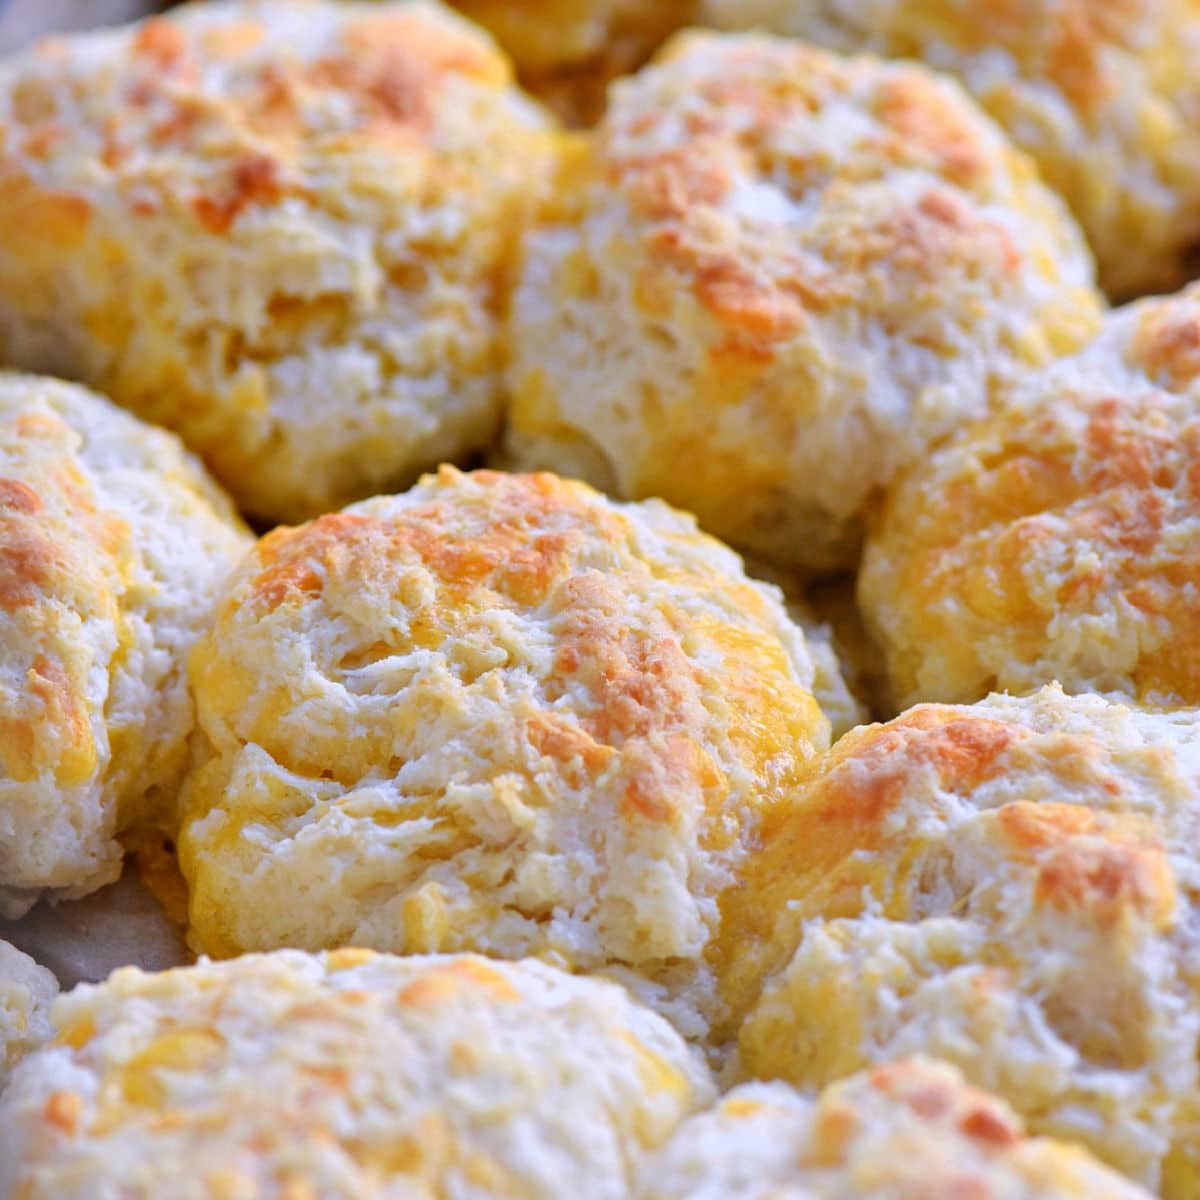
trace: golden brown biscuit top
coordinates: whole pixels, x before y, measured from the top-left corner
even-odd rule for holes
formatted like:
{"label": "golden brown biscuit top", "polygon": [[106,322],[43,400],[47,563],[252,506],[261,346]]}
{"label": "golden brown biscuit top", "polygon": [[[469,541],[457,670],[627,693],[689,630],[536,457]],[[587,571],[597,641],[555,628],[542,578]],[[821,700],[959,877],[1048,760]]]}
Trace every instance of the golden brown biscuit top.
{"label": "golden brown biscuit top", "polygon": [[1075,108],[1087,117],[1112,99],[1121,79],[1108,64],[1111,47],[1134,51],[1145,38],[1148,25],[1153,30],[1155,15],[1171,7],[1188,7],[1141,0],[1057,0],[1053,3],[1032,3],[1028,0],[994,0],[970,5],[969,19],[964,19],[962,4],[935,0],[916,13],[910,35],[918,45],[942,39],[968,53],[1001,46],[1022,63],[1038,65],[1038,76],[1051,80]]}
{"label": "golden brown biscuit top", "polygon": [[[618,769],[625,775],[625,812],[630,819],[672,823],[681,818],[678,801],[684,783],[716,801],[728,785],[701,733],[713,721],[703,699],[713,667],[723,675],[722,692],[739,716],[727,729],[735,753],[758,766],[772,792],[783,786],[795,739],[821,738],[824,723],[810,697],[795,684],[784,643],[764,634],[778,619],[763,593],[745,579],[698,577],[692,564],[640,554],[630,517],[585,488],[550,475],[521,476],[447,469],[398,502],[381,500],[266,535],[252,564],[219,609],[215,641],[196,659],[199,694],[233,698],[236,689],[215,688],[228,669],[240,669],[236,648],[245,638],[248,656],[271,647],[284,656],[295,633],[310,639],[323,668],[358,700],[363,726],[350,739],[338,723],[300,733],[307,707],[283,701],[304,685],[297,677],[267,680],[275,699],[226,713],[239,737],[257,742],[293,771],[333,774],[347,784],[384,766],[394,735],[390,722],[371,714],[368,675],[389,653],[445,653],[449,667],[467,684],[489,667],[542,676],[540,699],[513,730],[572,788]],[[495,645],[498,615],[506,612],[546,629],[514,627],[508,647]],[[707,541],[680,528],[665,538],[666,547]]]}
{"label": "golden brown biscuit top", "polygon": [[[1164,390],[1187,394],[1200,386],[1200,288],[1194,285],[1173,296],[1146,300],[1122,312],[1121,319],[1113,318],[1108,336],[1119,347],[1118,352],[1130,369],[1144,372],[1153,383]],[[1098,344],[1103,345],[1107,339],[1102,335]]]}
{"label": "golden brown biscuit top", "polygon": [[761,28],[845,51],[870,51],[890,57],[919,60],[957,77],[1012,139],[1035,158],[1046,180],[1067,201],[1088,234],[1103,284],[1113,297],[1125,298],[1172,290],[1192,278],[1191,253],[1198,231],[1196,130],[1200,99],[1194,64],[1200,41],[1200,7],[1192,0],[858,0],[701,0],[700,19],[726,29]]}
{"label": "golden brown biscuit top", "polygon": [[[1024,77],[1043,81],[1047,90],[1057,92],[1086,126],[1101,120],[1128,85],[1130,60],[1142,64],[1137,75],[1158,76],[1162,84],[1187,82],[1179,77],[1187,57],[1186,40],[1178,35],[1198,11],[1194,0],[991,0],[969,4],[958,0],[920,0],[901,4],[890,0],[876,6],[872,0],[839,12],[837,3],[811,5],[767,2],[758,14],[752,0],[706,0],[703,13],[725,29],[774,21],[775,28],[797,34],[807,30],[820,42],[828,28],[859,30],[861,43],[884,38],[894,55],[938,61],[938,47],[950,47],[957,56],[1004,53],[1006,63],[1015,63]],[[1163,95],[1174,97],[1178,87],[1162,86]],[[806,20],[805,7],[819,10]],[[979,72],[986,92],[987,73]]]}
{"label": "golden brown biscuit top", "polygon": [[994,696],[974,706],[920,705],[886,724],[854,729],[812,765],[794,806],[778,808],[764,826],[761,851],[743,867],[744,890],[726,896],[723,942],[732,965],[726,976],[733,1004],[750,1003],[761,980],[787,962],[805,920],[875,915],[901,923],[948,917],[995,927],[1005,904],[1019,906],[1052,944],[1065,923],[1080,935],[1127,946],[1165,934],[1181,919],[1180,888],[1195,885],[1185,848],[1200,800],[1200,778],[1194,758],[1200,732],[1191,716],[1141,713],[1097,697],[1067,697],[1055,686],[1024,699]]}
{"label": "golden brown biscuit top", "polygon": [[448,593],[448,601],[499,600],[532,607],[544,600],[551,586],[559,583],[585,543],[592,540],[619,546],[625,528],[620,519],[597,504],[576,503],[571,487],[551,475],[509,476],[494,472],[478,472],[473,478],[488,491],[491,501],[487,507],[458,507],[449,492],[403,510],[398,518],[355,512],[328,514],[299,529],[281,528],[264,537],[258,554],[265,565],[250,584],[255,600],[270,609],[282,603],[319,597],[330,572],[341,580],[352,574],[385,590],[411,564],[419,561]]}
{"label": "golden brown biscuit top", "polygon": [[[1029,179],[1030,168],[954,86],[919,68],[867,59],[843,59],[802,43],[751,37],[721,37],[692,33],[678,36],[650,69],[615,91],[609,114],[600,127],[597,155],[609,183],[619,189],[640,227],[649,261],[683,279],[729,336],[712,353],[770,359],[773,346],[796,335],[816,313],[878,303],[874,279],[887,274],[924,288],[966,262],[977,262],[979,272],[1016,280],[1026,256],[1015,228],[982,205],[1014,199],[1013,178]],[[844,229],[816,226],[803,237],[788,234],[789,223],[811,220],[805,209],[823,194],[846,204]],[[652,309],[654,282],[648,276],[637,283],[639,295]],[[873,189],[890,180],[895,187],[883,208]]]}
{"label": "golden brown biscuit top", "polygon": [[149,19],[131,31],[47,42],[0,68],[0,181],[11,204],[21,201],[20,180],[62,188],[55,213],[43,194],[38,203],[41,221],[61,220],[64,238],[88,222],[90,193],[116,194],[134,216],[187,212],[209,233],[224,234],[241,214],[323,190],[322,170],[341,170],[374,148],[407,159],[404,175],[416,178],[424,161],[436,156],[446,93],[460,87],[496,92],[512,82],[508,63],[483,35],[433,4],[337,5],[308,0],[295,4],[252,0],[187,8],[174,16]]}
{"label": "golden brown biscuit top", "polygon": [[347,948],[317,957],[289,951],[149,974],[127,967],[99,986],[79,986],[54,1010],[58,1036],[35,1057],[26,1059],[0,1104],[0,1189],[25,1197],[83,1197],[100,1189],[130,1195],[189,1195],[217,1200],[448,1194],[521,1198],[556,1196],[565,1172],[579,1174],[581,1196],[613,1197],[641,1155],[665,1139],[684,1115],[713,1094],[707,1072],[664,1021],[636,1005],[615,985],[571,977],[537,962],[501,963],[470,956],[396,958]]}
{"label": "golden brown biscuit top", "polygon": [[[932,456],[894,490],[868,552],[862,584],[869,613],[893,649],[893,683],[900,703],[922,698],[971,700],[991,686],[1020,687],[1058,677],[1069,690],[1116,690],[1170,706],[1200,702],[1200,603],[1200,406],[1200,291],[1194,288],[1169,299],[1146,301],[1119,312],[1090,347],[1022,383],[1011,404]],[[1008,663],[999,663],[1002,641]]]}
{"label": "golden brown biscuit top", "polygon": [[825,1168],[849,1173],[867,1196],[875,1191],[867,1179],[887,1179],[896,1197],[917,1200],[930,1197],[998,1200],[1002,1197],[1145,1197],[1148,1193],[1104,1167],[1074,1145],[1026,1136],[1021,1120],[1004,1101],[967,1083],[957,1071],[943,1063],[917,1057],[877,1066],[828,1088],[820,1097],[813,1119],[807,1157],[817,1181]]}
{"label": "golden brown biscuit top", "polygon": [[1105,1167],[1073,1144],[1027,1136],[1019,1117],[999,1098],[970,1085],[953,1066],[927,1058],[904,1058],[859,1072],[828,1087],[814,1099],[780,1083],[745,1083],[733,1089],[714,1107],[692,1116],[643,1170],[638,1200],[831,1200],[883,1196],[893,1200],[1061,1200],[1105,1197],[1147,1200],[1149,1193]]}

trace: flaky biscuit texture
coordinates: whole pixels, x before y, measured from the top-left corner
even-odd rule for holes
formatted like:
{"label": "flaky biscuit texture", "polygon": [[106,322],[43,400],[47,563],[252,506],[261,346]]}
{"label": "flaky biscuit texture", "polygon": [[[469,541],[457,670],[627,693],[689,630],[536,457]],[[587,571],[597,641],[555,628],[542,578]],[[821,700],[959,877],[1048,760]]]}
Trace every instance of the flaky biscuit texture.
{"label": "flaky biscuit texture", "polygon": [[190,666],[204,741],[185,791],[181,849],[195,946],[216,955],[288,945],[314,949],[348,943],[404,952],[472,949],[508,957],[548,953],[576,969],[613,969],[673,1015],[691,1035],[713,999],[704,958],[717,925],[719,895],[731,884],[764,812],[789,792],[811,752],[828,744],[829,726],[812,695],[815,672],[801,631],[788,620],[776,593],[747,579],[735,554],[698,532],[692,519],[656,503],[621,505],[554,477],[443,470],[402,496],[378,498],[262,540],[236,576]]}
{"label": "flaky biscuit texture", "polygon": [[593,138],[563,152],[553,203],[528,238],[510,321],[512,407],[506,444],[513,464],[558,470],[626,497],[659,496],[697,514],[704,528],[771,562],[826,568],[854,560],[861,515],[876,490],[967,418],[983,412],[999,379],[1075,347],[1094,330],[1099,310],[1088,253],[1074,224],[1024,159],[954,85],[916,66],[838,57],[803,44],[757,37],[683,34],[650,67],[614,88],[609,111]]}
{"label": "flaky biscuit texture", "polygon": [[900,706],[920,700],[970,701],[994,688],[1021,692],[1056,679],[1069,691],[1118,691],[1152,706],[1200,706],[1200,286],[1174,296],[1141,302],[1116,312],[1090,347],[1023,382],[1003,409],[931,456],[892,490],[867,547],[858,589],[863,609],[884,651],[892,690]]}
{"label": "flaky biscuit texture", "polygon": [[265,520],[304,519],[356,498],[410,483],[421,470],[483,446],[499,417],[496,323],[508,253],[553,136],[549,119],[512,84],[509,63],[482,32],[435,4],[248,1],[191,5],[128,29],[51,41],[0,66],[0,349],[9,361],[84,379],[148,418],[178,431],[209,463],[244,508]]}
{"label": "flaky biscuit texture", "polygon": [[1150,1200],[1150,1193],[1106,1168],[1079,1148],[1045,1139],[1026,1138],[1020,1120],[1005,1103],[967,1084],[956,1069],[933,1060],[914,1058],[875,1067],[826,1088],[815,1101],[780,1083],[748,1083],[732,1089],[715,1107],[692,1116],[643,1168],[638,1200],[922,1200],[965,1196],[977,1200]]}
{"label": "flaky biscuit texture", "polygon": [[228,502],[176,438],[141,422],[80,387],[38,377],[0,373],[0,914],[17,917],[45,892],[59,898],[83,895],[116,878],[122,858],[116,835],[134,823],[162,819],[184,769],[193,712],[185,677],[185,659],[210,613],[218,589],[250,541]]}
{"label": "flaky biscuit texture", "polygon": [[805,38],[837,50],[917,59],[956,76],[979,102],[1036,161],[1047,182],[1066,198],[1082,225],[1097,256],[1101,281],[1110,293],[1121,297],[1176,287],[1194,273],[1192,260],[1200,230],[1200,82],[1193,66],[1200,51],[1200,6],[1193,0],[702,0],[699,18],[727,29],[754,28]]}
{"label": "flaky biscuit texture", "polygon": [[100,986],[83,985],[57,1002],[55,1042],[23,1060],[0,1101],[0,1195],[27,1200],[339,1200],[427,1200],[451,1195],[466,1200],[553,1200],[567,1181],[582,1200],[625,1200],[638,1160],[665,1140],[687,1113],[713,1096],[708,1072],[664,1021],[637,1005],[616,985],[573,977],[536,962],[506,964],[469,956],[394,958],[356,949],[316,956],[290,951],[150,974],[124,968]]}
{"label": "flaky biscuit texture", "polygon": [[722,978],[734,1011],[751,1009],[738,1037],[743,1070],[780,1078],[817,1088],[872,1063],[915,1052],[945,1058],[1014,1106],[1034,1132],[1085,1144],[1102,1158],[1168,1197],[1192,1196],[1200,1185],[1198,956],[1194,832],[1200,813],[1200,727],[1194,714],[1145,713],[1095,696],[1070,697],[1054,686],[1027,698],[994,696],[973,706],[920,705],[888,724],[852,730],[814,768],[796,803],[763,829],[761,853],[742,867],[743,890],[729,898],[722,944],[729,952]]}

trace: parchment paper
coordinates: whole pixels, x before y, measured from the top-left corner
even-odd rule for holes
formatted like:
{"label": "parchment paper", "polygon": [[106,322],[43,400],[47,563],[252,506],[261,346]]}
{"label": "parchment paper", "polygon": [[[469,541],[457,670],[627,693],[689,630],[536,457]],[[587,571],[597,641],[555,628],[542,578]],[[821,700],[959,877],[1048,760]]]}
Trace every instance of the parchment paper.
{"label": "parchment paper", "polygon": [[46,33],[112,25],[139,18],[162,6],[145,0],[0,0],[0,53],[6,53],[29,43]]}
{"label": "parchment paper", "polygon": [[0,921],[0,938],[17,946],[54,973],[65,990],[80,982],[99,982],[119,966],[136,965],[148,970],[160,970],[191,961],[179,928],[168,919],[158,902],[138,879],[135,871],[128,868],[124,877],[115,884],[81,900],[53,905],[40,905],[18,921]]}

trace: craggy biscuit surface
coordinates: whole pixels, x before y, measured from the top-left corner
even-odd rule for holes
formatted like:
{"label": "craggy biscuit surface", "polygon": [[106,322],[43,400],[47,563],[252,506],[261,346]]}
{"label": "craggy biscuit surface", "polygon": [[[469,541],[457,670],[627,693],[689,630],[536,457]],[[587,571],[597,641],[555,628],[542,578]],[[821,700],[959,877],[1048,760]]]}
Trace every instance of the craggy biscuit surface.
{"label": "craggy biscuit surface", "polygon": [[291,950],[151,974],[124,968],[100,986],[83,985],[57,1002],[55,1042],[22,1060],[0,1102],[0,1194],[23,1200],[239,1200],[364,1200],[452,1196],[464,1200],[549,1200],[561,1196],[565,1180],[582,1200],[625,1200],[638,1159],[663,1142],[688,1112],[713,1096],[707,1072],[664,1021],[636,1005],[615,985],[568,976],[538,963],[506,964],[469,956],[400,959],[344,949],[316,957]]}
{"label": "craggy biscuit surface", "polygon": [[1091,346],[1024,382],[1009,405],[931,456],[893,489],[867,547],[858,589],[862,607],[885,653],[892,691],[901,706],[920,700],[970,701],[993,689],[1023,691],[1057,679],[1067,691],[1118,691],[1156,706],[1200,706],[1200,286],[1171,297],[1144,301],[1117,312]]}
{"label": "craggy biscuit surface", "polygon": [[552,137],[547,118],[512,85],[508,62],[482,33],[435,4],[250,0],[195,5],[123,30],[51,41],[0,65],[0,351],[8,361],[84,379],[151,420],[175,429],[207,460],[244,508],[264,519],[303,519],[362,496],[408,483],[423,469],[486,444],[499,418],[496,318],[508,250]]}
{"label": "craggy biscuit surface", "polygon": [[1110,292],[1124,296],[1175,287],[1191,275],[1200,234],[1200,85],[1194,65],[1200,52],[1200,5],[1194,0],[702,0],[700,18],[726,28],[760,28],[808,39],[840,51],[871,51],[888,56],[920,59],[959,78],[976,99],[1037,162],[1046,180],[1069,201],[1096,253],[1102,282]]}
{"label": "craggy biscuit surface", "polygon": [[644,1163],[639,1200],[959,1200],[1150,1200],[1150,1193],[1106,1168],[1075,1146],[1025,1137],[1020,1122],[1006,1104],[966,1084],[959,1072],[943,1063],[917,1058],[875,1067],[829,1087],[814,1101],[779,1083],[750,1083],[734,1088],[713,1108],[691,1116],[657,1154]]}
{"label": "craggy biscuit surface", "polygon": [[659,496],[697,514],[702,527],[767,560],[825,568],[854,560],[862,511],[876,490],[985,405],[999,379],[1076,347],[1096,326],[1098,307],[1088,252],[1061,203],[1038,182],[1033,168],[954,85],[916,66],[835,56],[802,44],[756,37],[684,34],[642,73],[618,85],[596,136],[563,154],[554,202],[527,240],[510,322],[512,407],[506,444],[512,465],[554,469],[627,497]]}
{"label": "craggy biscuit surface", "polygon": [[828,745],[829,726],[812,695],[815,673],[801,631],[788,620],[776,593],[747,579],[736,556],[661,503],[615,505],[585,486],[546,475],[465,474],[445,467],[402,496],[378,498],[265,538],[237,574],[190,666],[204,743],[184,793],[181,862],[190,887],[191,934],[196,948],[218,955],[289,945],[315,949],[349,943],[405,952],[473,949],[510,958],[544,952],[577,969],[612,969],[666,1008],[691,1035],[710,1000],[702,959],[716,926],[718,894],[731,883],[763,812],[786,797],[811,753]]}
{"label": "craggy biscuit surface", "polygon": [[1197,870],[1194,842],[1200,811],[1200,726],[1194,714],[1143,713],[1097,696],[1073,697],[1049,687],[1028,698],[993,697],[972,706],[919,705],[888,724],[854,729],[817,763],[794,805],[765,823],[759,853],[742,867],[743,889],[726,897],[723,980],[733,1011],[750,1011],[738,1037],[742,1067],[749,1075],[780,1076],[802,1087],[821,1087],[869,1064],[916,1052],[946,1059],[1013,1106],[1034,1132],[1077,1142],[1169,1198],[1194,1197],[1200,1184],[1200,1115]]}
{"label": "craggy biscuit surface", "polygon": [[185,679],[185,660],[232,565],[251,544],[227,501],[173,436],[148,426],[80,387],[38,377],[0,373],[0,914],[17,917],[45,892],[61,898],[82,895],[117,877],[122,855],[115,836],[126,826],[160,817],[182,773],[194,714]]}
{"label": "craggy biscuit surface", "polygon": [[0,1090],[4,1085],[10,1071],[23,1056],[49,1038],[52,1033],[49,1012],[52,1003],[58,992],[58,983],[51,973],[28,956],[5,941],[0,940]]}

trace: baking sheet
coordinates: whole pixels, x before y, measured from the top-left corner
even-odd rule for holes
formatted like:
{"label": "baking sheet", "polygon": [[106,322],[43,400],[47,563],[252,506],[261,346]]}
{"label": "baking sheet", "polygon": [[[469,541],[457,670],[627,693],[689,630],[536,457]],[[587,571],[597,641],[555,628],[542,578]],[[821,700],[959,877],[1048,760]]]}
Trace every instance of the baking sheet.
{"label": "baking sheet", "polygon": [[141,17],[161,6],[141,0],[0,0],[0,53],[5,53],[21,47],[49,32],[81,29],[120,23]]}
{"label": "baking sheet", "polygon": [[148,970],[161,970],[191,961],[180,928],[172,922],[134,870],[127,870],[122,880],[84,899],[55,905],[42,904],[17,921],[0,921],[0,939],[8,941],[51,970],[65,989],[81,982],[99,982],[119,966],[136,965]]}

